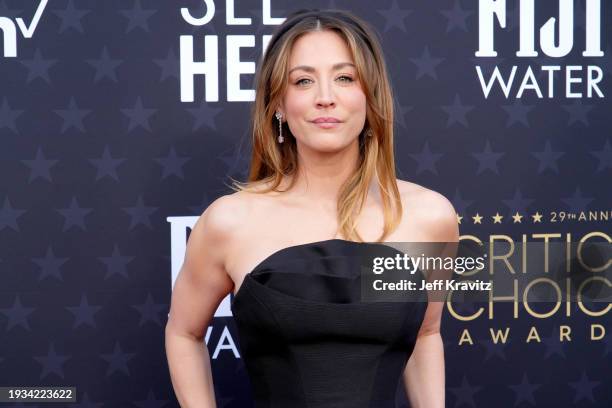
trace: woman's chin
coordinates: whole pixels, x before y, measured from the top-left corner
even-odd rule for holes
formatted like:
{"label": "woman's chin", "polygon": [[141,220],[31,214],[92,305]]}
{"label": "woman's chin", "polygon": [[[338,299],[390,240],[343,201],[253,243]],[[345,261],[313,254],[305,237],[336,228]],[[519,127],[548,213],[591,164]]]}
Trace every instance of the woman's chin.
{"label": "woman's chin", "polygon": [[308,144],[311,150],[319,151],[323,153],[330,153],[342,150],[348,147],[352,143],[340,137],[333,137],[330,135],[323,135],[321,136],[313,137]]}

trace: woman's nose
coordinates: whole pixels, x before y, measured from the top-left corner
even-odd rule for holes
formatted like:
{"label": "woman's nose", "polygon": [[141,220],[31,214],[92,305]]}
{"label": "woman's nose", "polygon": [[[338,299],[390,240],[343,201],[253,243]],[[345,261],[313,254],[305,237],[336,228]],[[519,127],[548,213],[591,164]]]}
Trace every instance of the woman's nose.
{"label": "woman's nose", "polygon": [[335,98],[333,90],[330,82],[328,81],[321,80],[318,85],[317,90],[316,102],[317,106],[327,106],[335,104]]}

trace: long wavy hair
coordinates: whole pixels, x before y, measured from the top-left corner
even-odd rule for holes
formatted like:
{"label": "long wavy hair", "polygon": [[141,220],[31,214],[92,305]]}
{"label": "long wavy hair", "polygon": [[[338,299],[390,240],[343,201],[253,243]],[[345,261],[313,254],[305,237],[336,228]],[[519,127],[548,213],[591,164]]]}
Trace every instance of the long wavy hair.
{"label": "long wavy hair", "polygon": [[[377,241],[383,241],[400,223],[402,215],[401,199],[396,180],[393,139],[394,108],[392,92],[382,50],[375,31],[364,21],[350,12],[338,10],[298,10],[289,15],[273,34],[261,59],[255,77],[256,98],[251,110],[252,152],[248,181],[244,183],[234,180],[231,188],[236,191],[247,191],[255,193],[288,191],[298,178],[294,176],[286,191],[278,189],[283,177],[294,175],[299,168],[296,141],[286,123],[282,123],[285,140],[282,144],[276,142],[278,135],[278,124],[273,116],[281,101],[288,85],[288,62],[291,49],[297,38],[306,33],[325,30],[332,30],[344,39],[352,55],[360,83],[366,96],[367,107],[365,125],[359,136],[359,163],[355,172],[342,185],[339,192],[337,206],[338,230],[349,240],[364,241],[356,229],[357,220],[365,202],[371,181],[376,176],[382,199],[384,219],[383,233]],[[368,138],[368,128],[371,132]]]}

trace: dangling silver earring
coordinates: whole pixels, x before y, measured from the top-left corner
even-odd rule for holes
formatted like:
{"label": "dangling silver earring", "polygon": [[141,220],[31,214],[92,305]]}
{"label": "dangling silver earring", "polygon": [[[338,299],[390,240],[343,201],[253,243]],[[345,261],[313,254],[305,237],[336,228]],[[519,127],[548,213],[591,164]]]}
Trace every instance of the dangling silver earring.
{"label": "dangling silver earring", "polygon": [[278,143],[283,143],[284,139],[284,138],[282,135],[282,123],[281,121],[282,115],[281,113],[277,111],[275,114],[276,119],[277,118],[279,125],[279,130]]}

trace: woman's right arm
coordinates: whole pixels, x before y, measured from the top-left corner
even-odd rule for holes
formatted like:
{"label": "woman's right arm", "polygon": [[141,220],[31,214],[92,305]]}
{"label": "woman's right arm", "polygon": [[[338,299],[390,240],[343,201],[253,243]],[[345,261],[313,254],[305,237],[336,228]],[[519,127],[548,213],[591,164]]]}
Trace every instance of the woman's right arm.
{"label": "woman's right arm", "polygon": [[228,211],[227,205],[222,205],[230,197],[224,196],[212,203],[203,213],[193,227],[187,242],[184,260],[172,292],[170,310],[165,332],[165,346],[172,383],[179,403],[182,408],[216,408],[214,389],[209,354],[203,340],[206,331],[220,302],[232,291],[234,284],[226,272],[225,265],[228,238],[227,233],[236,221]]}

